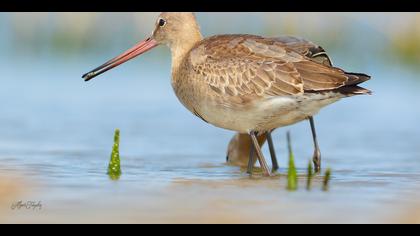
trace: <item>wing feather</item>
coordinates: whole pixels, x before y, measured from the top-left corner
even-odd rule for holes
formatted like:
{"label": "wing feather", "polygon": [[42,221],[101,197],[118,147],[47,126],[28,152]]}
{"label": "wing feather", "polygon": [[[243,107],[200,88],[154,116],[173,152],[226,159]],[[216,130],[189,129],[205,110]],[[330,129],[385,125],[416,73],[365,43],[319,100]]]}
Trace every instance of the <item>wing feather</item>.
{"label": "wing feather", "polygon": [[[356,82],[360,80],[355,73],[349,74],[338,68],[332,67],[329,59],[322,48],[308,41],[294,38],[265,38],[249,35],[221,35],[205,39],[190,52],[190,61],[194,71],[209,85],[212,90],[221,95],[236,96],[282,96],[302,94],[306,91],[323,91],[336,89]],[[320,61],[311,59],[313,55],[320,57]]]}

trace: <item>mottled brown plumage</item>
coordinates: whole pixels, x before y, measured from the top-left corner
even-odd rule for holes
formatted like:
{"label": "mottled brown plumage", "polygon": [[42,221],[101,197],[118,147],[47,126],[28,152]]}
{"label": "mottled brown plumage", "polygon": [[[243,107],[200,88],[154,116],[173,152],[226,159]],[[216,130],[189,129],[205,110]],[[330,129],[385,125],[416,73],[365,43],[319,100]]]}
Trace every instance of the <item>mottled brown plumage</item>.
{"label": "mottled brown plumage", "polygon": [[321,108],[346,96],[369,93],[369,91],[356,86],[356,85],[369,79],[369,75],[349,73],[331,66],[328,59],[324,54],[323,49],[305,40],[292,37],[268,38],[252,35],[221,35],[203,38],[193,13],[161,13],[156,23],[156,27],[151,37],[119,56],[83,76],[85,80],[89,80],[98,75],[160,44],[165,44],[170,48],[172,55],[172,85],[177,96],[183,105],[194,114],[207,122],[216,126],[245,133],[253,131],[266,131],[298,122],[317,113]]}
{"label": "mottled brown plumage", "polygon": [[356,85],[371,78],[367,75],[359,73],[348,73],[338,68],[332,66],[323,49],[305,40],[292,37],[270,38],[252,35],[221,35],[203,38],[193,13],[162,13],[157,20],[152,36],[141,42],[131,49],[83,76],[86,81],[147,51],[160,44],[165,44],[170,48],[172,56],[172,86],[179,100],[188,110],[205,121],[218,127],[250,134],[265,173],[268,173],[267,167],[254,134],[267,132],[276,128],[293,124],[313,116],[323,107],[337,101],[344,97],[371,92]]}
{"label": "mottled brown plumage", "polygon": [[188,60],[189,66],[182,68],[194,71],[195,76],[199,76],[218,94],[222,96],[282,96],[302,94],[306,91],[319,91],[334,90],[344,86],[354,85],[369,79],[366,75],[347,74],[343,70],[315,62],[308,57],[311,53],[306,46],[293,43],[284,43],[274,38],[266,38],[250,35],[220,35],[207,38],[198,43],[191,51]]}
{"label": "mottled brown plumage", "polygon": [[[332,67],[327,57],[321,57],[322,61],[316,61],[317,55],[323,55],[323,49],[307,41],[294,38],[267,38],[251,35],[217,35],[197,41],[184,55],[180,63],[173,62],[173,83],[175,91],[183,104],[191,111],[207,121],[218,126],[221,121],[212,122],[212,115],[208,113],[218,109],[222,110],[229,109],[236,113],[239,108],[243,110],[259,101],[266,101],[272,98],[285,97],[305,97],[310,94],[327,94],[322,100],[328,99],[333,100],[340,97],[357,94],[369,93],[369,91],[356,86],[356,85],[369,79],[369,75],[348,73],[338,68]],[[244,132],[254,129],[261,131],[267,130],[278,125],[287,125],[314,114],[303,114],[288,121],[272,123],[265,128],[261,121],[256,121],[252,127],[245,129],[237,127],[232,129]],[[277,111],[263,119],[275,119],[276,115],[281,115],[291,111],[287,109],[283,112]],[[203,105],[199,100],[207,102]],[[221,125],[224,129],[229,127]]]}
{"label": "mottled brown plumage", "polygon": [[[280,36],[273,39],[285,44],[300,54],[318,63],[323,64],[327,66],[332,66],[332,62],[330,58],[322,47],[317,45],[314,43],[302,38],[291,36]],[[251,149],[252,142],[248,134],[236,133],[231,139],[228,145],[226,157],[226,161],[230,164],[244,167],[248,166],[250,149]],[[261,147],[264,144],[267,138],[266,132],[257,137]],[[352,89],[354,92],[355,90],[353,87]],[[256,161],[254,158],[254,162]]]}

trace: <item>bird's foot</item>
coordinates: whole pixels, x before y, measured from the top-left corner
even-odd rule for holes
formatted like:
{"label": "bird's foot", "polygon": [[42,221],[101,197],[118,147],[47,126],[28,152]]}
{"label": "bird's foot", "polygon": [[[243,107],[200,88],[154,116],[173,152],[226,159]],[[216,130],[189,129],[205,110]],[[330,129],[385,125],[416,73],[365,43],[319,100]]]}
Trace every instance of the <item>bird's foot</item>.
{"label": "bird's foot", "polygon": [[315,150],[314,153],[313,157],[314,169],[316,173],[319,173],[321,169],[321,154],[319,150]]}

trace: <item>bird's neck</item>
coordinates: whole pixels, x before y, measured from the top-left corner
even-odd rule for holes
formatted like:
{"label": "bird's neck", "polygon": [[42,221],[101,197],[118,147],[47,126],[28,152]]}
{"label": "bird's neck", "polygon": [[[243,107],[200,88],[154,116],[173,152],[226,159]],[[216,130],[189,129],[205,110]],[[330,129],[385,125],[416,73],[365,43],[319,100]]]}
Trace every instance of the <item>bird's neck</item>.
{"label": "bird's neck", "polygon": [[198,31],[193,34],[188,35],[188,37],[181,39],[180,39],[175,42],[170,46],[171,50],[172,58],[172,74],[176,73],[180,69],[182,62],[189,52],[196,44],[202,40],[202,36],[200,32]]}

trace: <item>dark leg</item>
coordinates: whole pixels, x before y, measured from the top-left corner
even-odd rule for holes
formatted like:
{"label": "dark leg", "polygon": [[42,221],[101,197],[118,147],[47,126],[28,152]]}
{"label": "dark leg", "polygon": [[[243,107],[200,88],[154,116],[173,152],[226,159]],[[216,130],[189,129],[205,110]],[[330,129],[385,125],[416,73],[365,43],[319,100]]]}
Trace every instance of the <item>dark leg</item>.
{"label": "dark leg", "polygon": [[319,172],[321,168],[321,154],[318,143],[317,138],[314,121],[313,116],[309,117],[310,124],[312,133],[315,150],[314,151],[313,160],[314,164],[315,172]]}
{"label": "dark leg", "polygon": [[251,175],[252,175],[254,164],[254,147],[252,144],[250,147],[250,153],[248,165],[247,173]]}
{"label": "dark leg", "polygon": [[263,170],[265,176],[271,176],[271,174],[268,166],[263,155],[257,139],[256,136],[255,132],[250,132],[250,136],[252,140],[254,146],[255,152],[256,150],[257,157],[259,161],[260,165]]}
{"label": "dark leg", "polygon": [[269,147],[271,157],[272,165],[272,172],[274,172],[279,169],[278,160],[277,162],[276,154],[274,148],[273,142],[271,134],[271,131],[267,132],[267,140]]}

